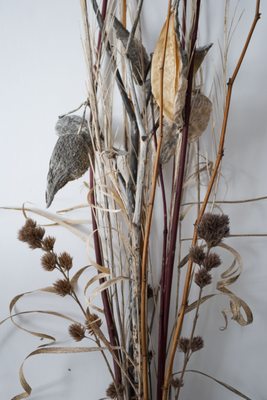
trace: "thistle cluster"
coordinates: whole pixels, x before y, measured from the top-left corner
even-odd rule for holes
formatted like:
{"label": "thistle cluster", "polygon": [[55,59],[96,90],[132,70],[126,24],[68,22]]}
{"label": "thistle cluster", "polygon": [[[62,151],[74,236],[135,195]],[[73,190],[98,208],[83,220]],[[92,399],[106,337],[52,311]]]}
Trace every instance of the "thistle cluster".
{"label": "thistle cluster", "polygon": [[[221,260],[218,254],[210,250],[219,245],[225,237],[229,236],[230,231],[229,226],[229,217],[225,215],[206,213],[202,218],[202,219],[198,226],[198,236],[206,242],[206,246],[194,246],[190,249],[189,256],[199,267],[198,271],[195,273],[194,280],[197,285],[202,289],[206,286],[210,284],[212,280],[211,271],[221,265]],[[205,247],[207,251],[203,251]]]}
{"label": "thistle cluster", "polygon": [[66,251],[58,255],[54,252],[54,246],[56,241],[55,237],[49,236],[45,236],[45,229],[37,224],[33,219],[27,218],[25,223],[23,227],[19,230],[18,235],[18,239],[23,242],[28,244],[31,249],[41,249],[44,253],[41,258],[41,265],[45,271],[51,272],[56,269],[63,275],[63,279],[58,279],[53,285],[55,292],[59,295],[63,297],[72,294],[72,287],[69,278],[69,271],[73,265],[73,259]]}

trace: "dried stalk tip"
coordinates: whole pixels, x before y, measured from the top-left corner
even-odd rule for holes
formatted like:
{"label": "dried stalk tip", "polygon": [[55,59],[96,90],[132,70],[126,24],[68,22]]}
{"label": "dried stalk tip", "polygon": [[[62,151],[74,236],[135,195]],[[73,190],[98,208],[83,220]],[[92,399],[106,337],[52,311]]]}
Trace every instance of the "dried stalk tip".
{"label": "dried stalk tip", "polygon": [[203,337],[197,336],[192,339],[191,348],[192,352],[195,352],[203,348],[204,346],[204,342],[202,338]]}
{"label": "dried stalk tip", "polygon": [[120,395],[121,397],[123,394],[124,389],[122,385],[116,385],[113,383],[111,383],[107,389],[106,392],[106,396],[109,398],[114,399],[118,399]]}
{"label": "dried stalk tip", "polygon": [[48,236],[43,239],[43,250],[46,251],[53,251],[55,242],[56,241],[55,237]]}
{"label": "dried stalk tip", "polygon": [[180,351],[181,351],[186,354],[190,349],[190,340],[188,338],[182,337],[181,337],[179,341],[178,348],[179,346]]}
{"label": "dried stalk tip", "polygon": [[184,386],[183,380],[182,380],[179,378],[173,378],[171,381],[171,385],[176,389],[180,388]]}
{"label": "dried stalk tip", "polygon": [[58,260],[60,267],[66,270],[70,270],[72,268],[73,264],[73,258],[66,252],[64,252],[59,255]]}
{"label": "dried stalk tip", "polygon": [[211,275],[210,274],[205,268],[200,268],[199,271],[195,273],[195,275],[194,280],[197,285],[201,288],[203,288],[211,283],[212,279]]}
{"label": "dried stalk tip", "polygon": [[85,327],[80,324],[76,323],[74,323],[69,326],[69,333],[72,338],[77,342],[81,341],[85,336]]}
{"label": "dried stalk tip", "polygon": [[102,324],[102,322],[98,315],[96,314],[90,314],[88,311],[87,313],[87,318],[85,324],[88,331],[90,335],[93,335],[95,330],[100,328]]}
{"label": "dried stalk tip", "polygon": [[55,254],[53,253],[47,252],[42,256],[41,260],[41,264],[43,268],[47,271],[52,271],[55,269],[56,265],[57,258]]}
{"label": "dried stalk tip", "polygon": [[37,225],[37,223],[31,219],[27,219],[23,227],[19,230],[18,235],[18,239],[23,242],[27,243],[31,249],[42,248],[42,242],[45,232],[45,230]]}
{"label": "dried stalk tip", "polygon": [[201,247],[196,245],[197,246],[192,246],[189,252],[189,256],[192,260],[195,263],[199,265],[203,265],[202,264],[205,258],[205,253]]}
{"label": "dried stalk tip", "polygon": [[221,260],[218,254],[214,253],[211,253],[207,256],[206,256],[203,262],[203,265],[206,270],[210,271],[211,269],[219,267],[221,264]]}
{"label": "dried stalk tip", "polygon": [[229,217],[223,214],[223,215],[207,213],[202,217],[202,219],[198,226],[198,234],[200,238],[204,239],[209,247],[215,247],[221,242],[223,238],[229,236],[230,231],[229,226]]}
{"label": "dried stalk tip", "polygon": [[67,295],[70,295],[72,291],[72,287],[69,281],[65,279],[60,279],[56,281],[53,286],[57,294],[63,297]]}

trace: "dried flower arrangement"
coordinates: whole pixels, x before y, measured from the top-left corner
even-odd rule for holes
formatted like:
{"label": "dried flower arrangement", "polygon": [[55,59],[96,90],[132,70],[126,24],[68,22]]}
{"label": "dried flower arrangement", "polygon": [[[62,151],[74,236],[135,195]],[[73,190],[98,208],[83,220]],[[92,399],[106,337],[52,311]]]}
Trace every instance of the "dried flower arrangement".
{"label": "dried flower arrangement", "polygon": [[[91,209],[92,230],[89,238],[69,221],[32,208],[23,208],[26,218],[25,224],[19,232],[18,239],[28,244],[31,249],[42,251],[41,265],[45,271],[60,274],[60,278],[43,291],[63,297],[71,297],[81,310],[81,320],[77,321],[54,310],[49,313],[70,320],[69,335],[75,342],[94,341],[94,347],[56,347],[53,336],[29,332],[53,342],[41,346],[28,355],[89,352],[100,351],[112,380],[106,391],[107,398],[124,400],[137,399],[178,400],[186,383],[186,372],[192,372],[204,375],[244,399],[250,399],[233,387],[201,371],[188,369],[188,364],[195,353],[204,347],[204,339],[196,333],[201,305],[216,295],[205,290],[216,277],[213,273],[220,266],[221,276],[216,282],[217,292],[229,297],[231,318],[243,326],[250,324],[253,318],[249,306],[228,288],[239,278],[241,270],[240,254],[223,240],[230,235],[228,215],[214,212],[215,198],[208,212],[211,194],[217,182],[223,154],[233,87],[260,15],[260,0],[255,1],[255,15],[236,66],[227,84],[222,125],[214,163],[206,160],[203,167],[199,160],[199,144],[209,123],[212,112],[212,102],[204,93],[205,88],[201,75],[202,64],[212,44],[196,48],[201,0],[168,1],[167,16],[151,59],[138,32],[143,1],[138,1],[132,24],[127,26],[127,0],[122,0],[122,12],[119,19],[115,2],[103,0],[101,11],[96,1],[80,0],[84,27],[84,46],[88,71],[88,98],[78,109],[59,117],[56,127],[58,138],[50,160],[47,180],[46,203],[50,206],[57,192],[70,181],[80,177],[89,169],[88,202]],[[29,211],[46,216],[82,238],[93,242],[95,276],[83,284],[85,302],[79,294],[78,281],[91,264],[73,272],[73,258],[67,251],[57,254],[55,250],[56,238],[45,234],[46,230],[25,214]],[[197,211],[191,243],[185,256],[181,249],[181,231],[187,217],[186,204]],[[159,244],[153,237],[152,220],[155,215],[155,198],[157,189],[162,194],[163,234]],[[119,92],[124,123],[119,139],[114,135],[112,120],[112,100],[115,89]],[[20,381],[24,391],[12,399],[17,400],[29,397],[32,391],[21,366]],[[232,265],[223,270],[223,261],[216,248],[229,252],[234,258]],[[197,193],[198,201],[193,204],[181,203],[189,186]],[[182,336],[185,317],[193,314],[189,336]],[[88,7],[94,11],[99,28],[98,36],[92,29]],[[14,309],[22,295],[18,295],[10,302],[10,318],[16,325]],[[162,248],[159,266],[150,255],[150,249]],[[202,175],[209,179],[202,201],[200,186]],[[97,295],[101,296],[102,308],[96,306],[93,301]],[[168,180],[164,169],[172,166],[172,178]],[[198,155],[197,167],[191,161],[192,155]],[[97,282],[98,288],[90,292],[92,285]],[[83,108],[82,116],[74,114]],[[156,279],[156,272],[160,267],[160,274]],[[223,311],[226,324],[228,315]]]}

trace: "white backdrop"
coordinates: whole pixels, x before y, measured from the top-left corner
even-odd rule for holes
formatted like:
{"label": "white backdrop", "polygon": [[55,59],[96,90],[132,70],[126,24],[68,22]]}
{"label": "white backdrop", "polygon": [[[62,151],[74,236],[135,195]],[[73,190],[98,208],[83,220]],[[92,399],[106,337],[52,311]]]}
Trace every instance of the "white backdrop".
{"label": "white backdrop", "polygon": [[[44,196],[48,163],[56,139],[54,128],[57,116],[74,108],[86,99],[86,74],[81,37],[82,33],[79,0],[12,0],[8,1],[0,0],[0,40],[1,58],[0,87],[1,91],[0,108],[1,145],[0,150],[0,206],[21,206],[26,200],[41,208],[45,207]],[[223,322],[219,311],[227,304],[221,300],[204,305],[198,327],[198,333],[204,336],[206,347],[196,355],[191,366],[209,373],[241,390],[254,400],[266,400],[267,353],[266,346],[267,316],[266,308],[267,292],[266,237],[252,238],[234,238],[228,240],[242,255],[244,263],[244,272],[234,287],[235,292],[245,299],[251,307],[254,315],[253,325],[242,328],[232,321],[225,332],[218,330]],[[266,168],[267,134],[267,61],[266,48],[267,26],[267,6],[265,0],[262,5],[263,18],[258,25],[246,58],[235,85],[223,163],[223,176],[219,193],[222,199],[242,199],[267,195]],[[85,399],[96,400],[104,396],[109,379],[99,354],[85,355],[36,356],[25,363],[25,375],[34,388],[31,398],[35,400],[68,400]],[[16,294],[51,285],[51,276],[39,267],[39,251],[32,252],[15,238],[24,220],[20,212],[0,210],[0,320],[8,315],[9,302]],[[21,391],[18,375],[19,367],[25,357],[39,344],[39,340],[15,329],[8,321],[0,327],[0,400],[7,400]],[[209,56],[210,67],[207,72],[208,88],[219,65],[218,41],[223,28],[224,1],[202,1],[200,44],[212,41],[215,45]],[[232,233],[267,233],[267,201],[238,205],[224,206],[222,210],[230,215]],[[192,376],[187,376],[187,384],[181,399],[233,400],[238,397],[204,378]],[[142,19],[144,36],[149,51],[152,51],[166,14],[166,3],[158,0],[146,0]],[[240,4],[239,11],[245,10],[234,37],[229,56],[229,74],[241,49],[254,9],[254,1],[246,0]],[[63,230],[52,228],[48,231],[57,235],[57,251],[68,249],[74,257],[76,266],[86,265],[87,260],[85,245],[80,240]],[[82,182],[86,177],[66,186],[57,196],[51,209],[55,210],[86,201],[86,191]],[[71,345],[67,332],[68,323],[59,323],[52,317],[43,321],[38,315],[29,322],[29,328],[51,332],[57,336],[61,344]],[[54,302],[41,295],[31,296],[21,303],[23,308],[38,309],[45,305],[45,309],[54,308]],[[58,308],[64,310],[65,300],[58,303]]]}

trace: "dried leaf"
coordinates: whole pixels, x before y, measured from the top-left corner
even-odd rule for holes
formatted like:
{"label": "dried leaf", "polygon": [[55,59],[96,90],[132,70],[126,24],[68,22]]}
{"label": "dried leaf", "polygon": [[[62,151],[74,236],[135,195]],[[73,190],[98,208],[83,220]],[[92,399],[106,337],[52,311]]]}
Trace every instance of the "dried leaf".
{"label": "dried leaf", "polygon": [[[175,103],[180,102],[179,109],[184,107],[184,102],[186,81],[183,75],[183,63],[181,53],[181,47],[175,29],[175,15],[173,12],[170,17],[167,39],[163,84],[163,115],[173,122],[175,119]],[[167,25],[167,21],[166,21],[161,31],[153,56],[151,70],[151,80],[152,92],[158,105],[160,104],[160,75],[161,71]],[[182,95],[179,94],[182,88]]]}

